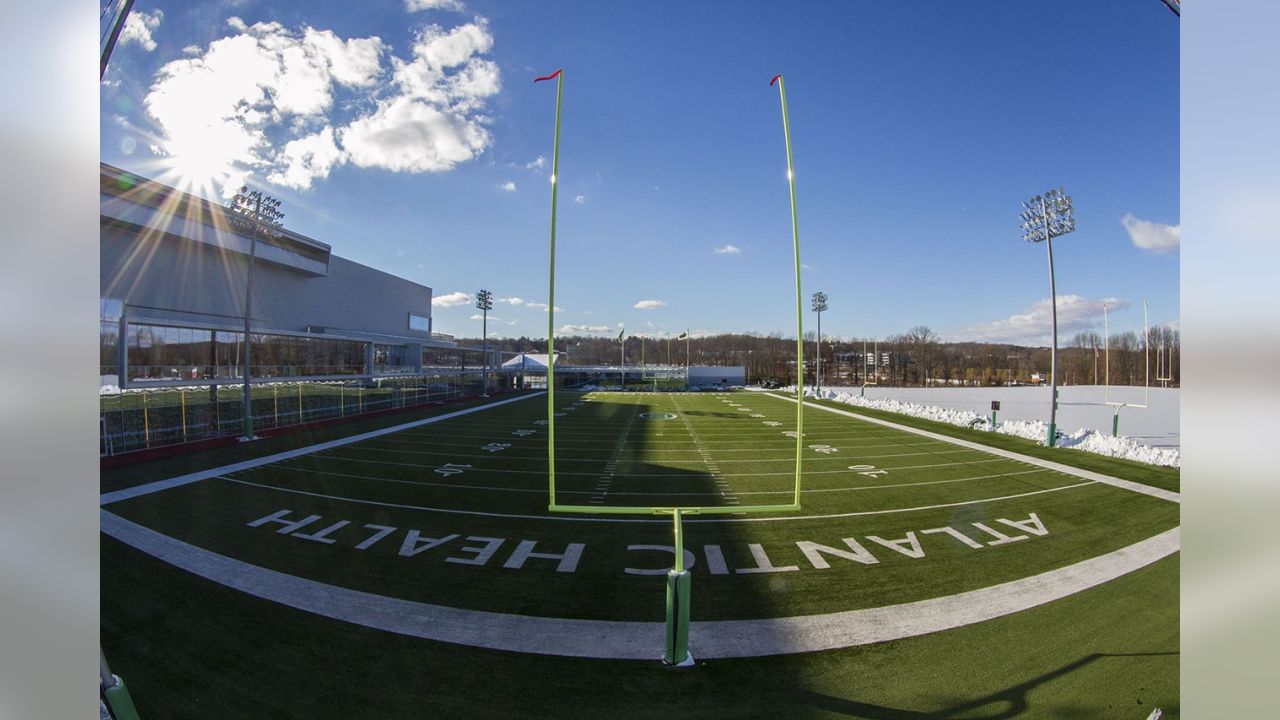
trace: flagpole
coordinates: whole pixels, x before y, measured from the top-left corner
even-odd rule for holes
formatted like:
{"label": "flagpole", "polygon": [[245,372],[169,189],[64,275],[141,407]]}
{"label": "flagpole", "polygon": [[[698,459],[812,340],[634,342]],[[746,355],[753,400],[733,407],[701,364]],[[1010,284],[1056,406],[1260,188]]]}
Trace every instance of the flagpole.
{"label": "flagpole", "polygon": [[782,75],[778,73],[770,84],[777,83],[780,95],[787,159],[793,239],[797,329],[797,378],[796,391],[797,399],[796,444],[797,461],[795,470],[796,480],[793,504],[798,506],[800,502],[801,474],[801,455],[803,447],[803,372],[804,365],[802,295],[801,284],[801,270],[796,199],[791,140],[784,79]]}
{"label": "flagpole", "polygon": [[554,299],[556,256],[555,252],[557,199],[558,195],[558,169],[563,81],[563,70],[558,70],[551,76],[535,79],[534,83],[553,77],[557,78],[557,91],[553,154],[550,237],[548,312],[548,329],[547,396],[548,460],[550,507],[556,506],[555,476],[554,373],[554,324],[555,304]]}

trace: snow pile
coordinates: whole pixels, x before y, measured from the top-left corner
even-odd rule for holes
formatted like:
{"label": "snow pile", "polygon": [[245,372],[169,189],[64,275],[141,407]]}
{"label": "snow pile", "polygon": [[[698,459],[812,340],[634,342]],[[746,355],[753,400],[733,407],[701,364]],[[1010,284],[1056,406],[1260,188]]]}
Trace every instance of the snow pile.
{"label": "snow pile", "polygon": [[[1155,465],[1180,467],[1180,450],[1149,447],[1127,437],[1113,437],[1088,429],[1079,429],[1070,433],[1060,432],[1057,446]],[[824,388],[816,397],[853,406],[893,412],[947,424],[981,430],[991,430],[989,418],[972,411],[951,409],[891,399],[868,399],[844,390]],[[997,422],[996,432],[1039,442],[1043,442],[1047,435],[1047,424],[1042,421],[1006,421]],[[777,390],[783,394],[795,394],[793,387]],[[805,396],[814,397],[813,389],[805,389]]]}

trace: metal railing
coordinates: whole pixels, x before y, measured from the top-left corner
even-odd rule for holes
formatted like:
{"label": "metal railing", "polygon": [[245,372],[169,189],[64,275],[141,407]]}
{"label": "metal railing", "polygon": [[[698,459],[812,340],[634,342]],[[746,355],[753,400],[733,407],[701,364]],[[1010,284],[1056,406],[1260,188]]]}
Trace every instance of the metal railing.
{"label": "metal railing", "polygon": [[[242,433],[243,391],[241,386],[195,385],[191,386],[133,389],[100,395],[100,454],[104,456],[235,435]],[[481,395],[481,374],[469,372],[444,375],[419,375],[345,381],[262,382],[252,386],[252,410],[255,429],[271,429]]]}

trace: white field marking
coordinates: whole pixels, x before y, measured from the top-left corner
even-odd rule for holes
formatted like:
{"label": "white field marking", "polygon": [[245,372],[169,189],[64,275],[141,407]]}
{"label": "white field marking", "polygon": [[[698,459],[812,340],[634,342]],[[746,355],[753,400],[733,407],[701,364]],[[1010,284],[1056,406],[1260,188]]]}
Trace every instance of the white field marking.
{"label": "white field marking", "polygon": [[[599,437],[608,440],[616,436],[616,430],[606,428],[602,430],[593,429],[599,427],[605,418],[593,417],[581,425],[570,425],[567,420],[561,422],[567,427],[573,427],[574,437]],[[703,438],[719,438],[732,439],[753,431],[761,437],[767,437],[767,431],[741,426],[736,423],[717,423],[717,428],[724,427],[723,431],[702,431]],[[474,431],[470,431],[468,426],[464,425],[450,432],[450,437],[466,440],[484,440],[492,438],[492,428],[488,426],[477,426]],[[856,429],[852,440],[871,440],[899,436],[902,434],[891,430],[883,431],[876,429]],[[837,434],[848,435],[850,431],[850,424],[832,424],[822,425],[811,420],[805,423],[807,431],[829,431]],[[402,437],[413,439],[436,436],[434,431],[413,432],[407,431],[401,433]],[[511,418],[514,424],[537,422],[535,418]]]}
{"label": "white field marking", "polygon": [[[424,469],[437,467],[432,465],[348,457],[326,453],[316,453],[317,457],[342,461]],[[881,455],[858,455],[858,459],[873,459],[903,457],[930,456],[978,452],[973,450],[956,450],[918,453],[900,453]],[[545,470],[520,470],[500,468],[484,468],[483,472],[525,475],[546,475]],[[733,477],[752,477],[793,476],[795,472],[755,473],[733,472]],[[628,477],[682,477],[685,473],[628,473]],[[806,470],[804,475],[843,474],[848,468],[841,468],[836,470]],[[598,476],[599,472],[582,472],[558,471],[558,475],[586,477]],[[599,463],[601,458],[558,458],[558,462],[580,462]],[[727,461],[723,462],[749,462],[757,464],[772,462],[787,462],[794,463],[794,459],[789,460]],[[814,463],[821,462],[829,458],[809,458],[806,462]],[[980,462],[991,462],[996,461],[987,459]],[[837,462],[844,463],[847,459]],[[944,466],[952,463],[938,465]]]}
{"label": "white field marking", "polygon": [[[100,509],[101,531],[117,540],[183,570],[247,594],[324,617],[412,637],[497,650],[559,656],[610,659],[651,659],[665,632],[665,623],[561,619],[444,607],[363,592],[293,576],[205,550],[159,533]],[[690,628],[691,650],[701,658],[755,657],[812,652],[890,641],[948,630],[1020,612],[1096,587],[1173,555],[1180,550],[1180,528],[1174,528],[1132,545],[1060,568],[973,591],[890,606],[817,615],[765,619],[693,622]]]}
{"label": "white field marking", "polygon": [[640,406],[637,402],[634,406],[633,413],[617,437],[615,445],[604,469],[604,473],[601,477],[601,483],[597,486],[601,499],[599,503],[603,503],[603,498],[607,497],[631,429],[637,417],[641,415],[639,412]]}
{"label": "white field marking", "polygon": [[[272,466],[288,471],[382,482],[454,489],[546,495],[546,488],[516,488],[497,486],[469,485],[417,481],[325,471]],[[1054,472],[1040,468],[1033,470],[942,480],[907,483],[829,488],[802,488],[802,494],[810,494],[859,491],[945,484],[1003,478],[1031,474]],[[733,491],[730,485],[722,480],[717,480],[718,490],[670,492],[615,491],[609,494],[619,496],[725,496],[726,492],[739,495],[793,495],[794,489],[771,491]],[[600,481],[592,491],[556,490],[561,494],[595,495],[608,488],[608,481]],[[235,477],[221,477],[219,479],[236,481]]]}
{"label": "white field marking", "polygon": [[[1123,489],[1180,504],[1180,494],[1147,485],[1081,469],[1074,467],[968,441],[838,409],[806,402],[805,406],[897,429],[914,434],[1016,460],[1070,475],[1091,480]],[[794,398],[780,396],[769,393],[762,393],[767,396],[795,402]]]}
{"label": "white field marking", "polygon": [[689,422],[685,413],[681,412],[673,396],[670,400],[680,417],[701,459],[708,469],[712,477],[725,490],[719,493],[727,500],[732,500],[734,496],[728,485],[724,480],[718,465],[712,458],[710,454],[700,441],[697,433]]}
{"label": "white field marking", "polygon": [[[382,452],[401,452],[408,455],[446,455],[450,457],[486,457],[482,455],[469,455],[464,452],[452,452],[443,448],[456,447],[469,448],[474,451],[476,446],[459,443],[439,443],[438,447],[443,450],[430,450],[426,448],[390,447],[383,445],[372,445],[367,441],[360,449]],[[868,450],[875,450],[882,447],[920,447],[948,444],[932,440],[927,442],[897,442],[886,445],[856,445],[848,448],[855,451]],[[780,451],[793,450],[794,445],[767,447],[753,443],[750,447],[717,447],[715,452],[759,452],[763,450],[775,450]],[[645,455],[659,455],[683,452],[695,452],[694,448],[690,448],[688,441],[665,441],[670,445],[683,445],[687,447],[673,447],[666,450],[655,450],[646,447]],[[585,446],[563,446],[557,441],[555,450],[582,451],[609,450],[612,446],[597,445]],[[506,455],[507,459],[516,460],[537,460],[548,455]],[[755,460],[726,460],[726,462],[780,462],[795,461],[791,459]],[[659,441],[650,441],[645,445],[654,445]],[[429,443],[415,443],[415,446],[425,446]],[[577,461],[571,457],[568,461]],[[710,445],[706,441],[702,445]]]}
{"label": "white field marking", "polygon": [[226,474],[245,470],[359,442],[408,429],[436,423],[544,395],[545,391],[499,401],[377,430],[341,438],[287,451],[141,485],[100,495],[100,506],[124,500],[142,496]]}
{"label": "white field marking", "polygon": [[[280,492],[365,505],[457,515],[558,522],[584,522],[670,525],[670,519],[606,518],[587,516],[549,515],[545,516],[432,507],[394,503],[305,491],[222,476],[217,476],[220,480]],[[894,514],[979,504],[1020,498],[1099,484],[1095,480],[1080,483],[1004,496],[917,507],[801,516],[717,518],[684,519],[685,523],[773,522],[785,522]]]}
{"label": "white field marking", "polygon": [[[274,464],[269,467],[289,472],[296,472],[317,475],[321,475],[399,484],[405,484],[426,487],[452,489],[526,493],[547,495],[547,488],[518,488],[498,486],[473,485],[446,483],[431,481],[420,481],[345,473],[331,471],[292,467],[283,465]],[[557,489],[557,493],[572,494],[592,494],[588,491],[573,491]],[[235,478],[218,476],[218,479],[231,480]]]}
{"label": "white field marking", "polygon": [[[392,445],[374,444],[368,440],[362,447],[387,452],[401,452],[419,454],[451,454],[450,448],[476,449],[472,443],[426,442],[406,443],[401,441],[391,440]],[[764,450],[784,450],[793,448],[794,444],[767,445],[763,442],[756,442],[757,438],[749,438],[739,435],[734,440],[731,447],[716,448],[718,453],[734,453],[757,452]],[[859,449],[901,447],[921,447],[933,445],[947,445],[939,441],[903,442],[876,444],[859,444],[855,441],[851,443],[840,438],[841,446],[852,450]],[[610,449],[613,442],[608,443],[563,443],[564,449],[577,450]],[[694,451],[687,448],[647,449],[645,453],[673,453]],[[686,440],[655,441],[650,439],[646,441],[646,445],[664,444],[689,446]],[[748,448],[737,447],[745,440],[751,441],[752,447]],[[771,435],[758,440],[775,440]],[[562,443],[557,439],[557,449],[562,449]],[[712,445],[703,438],[703,444]],[[611,439],[616,441],[616,431]],[[546,457],[541,454],[537,457]]]}

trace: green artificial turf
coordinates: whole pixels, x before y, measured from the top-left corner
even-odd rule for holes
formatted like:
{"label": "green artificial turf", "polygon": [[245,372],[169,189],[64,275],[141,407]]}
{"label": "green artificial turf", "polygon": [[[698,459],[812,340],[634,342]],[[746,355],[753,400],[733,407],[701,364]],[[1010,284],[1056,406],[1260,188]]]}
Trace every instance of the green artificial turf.
{"label": "green artificial turf", "polygon": [[659,662],[586,660],[508,653],[436,643],[332,621],[254,598],[185,573],[109,539],[102,540],[102,646],[114,670],[127,681],[142,718],[618,718],[1144,718],[1158,705],[1168,720],[1179,716],[1178,559],[1177,555],[1101,586],[1022,613],[950,631],[892,642],[803,655],[701,662],[691,669],[666,669]]}
{"label": "green artificial turf", "polygon": [[[1012,616],[926,637],[801,656],[709,662],[687,672],[665,670],[652,663],[573,660],[449,646],[336,622],[237,593],[103,538],[103,645],[146,711],[148,700],[159,717],[596,717],[614,706],[625,717],[681,716],[894,717],[1010,717],[1001,710],[1021,707],[1027,717],[1145,717],[1153,703],[1177,711],[1177,558],[1169,559],[1081,594]],[[624,574],[626,566],[660,569],[672,555],[628,547],[671,544],[670,520],[638,515],[629,523],[567,521],[547,513],[545,398],[529,400],[110,504],[105,510],[201,548],[298,577],[415,601],[499,612],[590,619],[661,620],[663,578]],[[692,516],[686,522],[686,548],[694,553],[693,621],[802,615],[896,604],[984,587],[1069,565],[1137,542],[1178,524],[1178,504],[1097,483],[1018,462],[809,407],[805,412],[803,510],[765,515],[766,523],[732,516]],[[760,394],[559,394],[557,425],[557,484],[565,502],[590,502],[633,505],[788,502],[793,480],[795,404]],[[105,492],[466,407],[455,404],[104,471]],[[1020,439],[867,412],[902,423],[1079,466],[1082,454],[1050,450]],[[1016,534],[1002,519],[1025,522],[1035,512],[1048,534],[976,549],[926,529],[948,527],[988,542],[975,523]],[[546,553],[580,542],[585,548],[574,572],[558,572],[555,560],[537,560],[518,570],[501,566],[516,542],[533,540]],[[306,532],[347,520],[325,544],[249,522],[285,509],[293,519],[321,515]],[[820,570],[797,544],[805,541],[839,549],[848,538],[860,543],[878,559],[872,565],[826,556],[830,566]],[[1083,459],[1091,470],[1142,482],[1141,465],[1101,457]],[[485,539],[503,540],[492,561],[477,567],[447,562]],[[790,572],[740,574],[755,563],[753,544]],[[903,542],[914,533],[926,555],[911,558],[869,538]],[[455,538],[407,558],[411,531],[423,538]],[[359,550],[366,525],[396,528],[385,539]],[[730,573],[711,573],[709,547],[720,549]],[[671,413],[671,419],[641,418],[644,412]]]}

